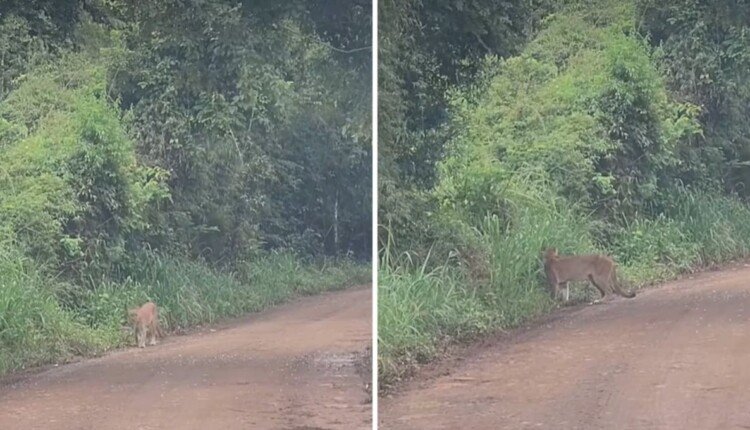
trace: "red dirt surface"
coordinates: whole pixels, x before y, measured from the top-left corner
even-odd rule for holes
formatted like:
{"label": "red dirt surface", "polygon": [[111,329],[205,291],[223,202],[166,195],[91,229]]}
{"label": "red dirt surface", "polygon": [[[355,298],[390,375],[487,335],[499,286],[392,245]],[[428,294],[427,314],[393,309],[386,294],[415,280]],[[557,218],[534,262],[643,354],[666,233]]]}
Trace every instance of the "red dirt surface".
{"label": "red dirt surface", "polygon": [[372,425],[371,404],[367,403],[362,377],[355,370],[355,359],[371,342],[371,291],[369,287],[305,298],[225,326],[181,337],[167,337],[159,345],[143,349],[131,348],[102,357],[52,369],[0,386],[0,430],[50,430],[265,429],[370,429]]}
{"label": "red dirt surface", "polygon": [[669,283],[660,288],[642,291],[633,299],[620,298],[610,303],[563,310],[532,326],[466,350],[462,361],[452,360],[407,384],[401,391],[380,400],[380,430],[441,429],[544,429],[567,430],[648,429],[713,430],[750,429],[750,267],[746,264]]}

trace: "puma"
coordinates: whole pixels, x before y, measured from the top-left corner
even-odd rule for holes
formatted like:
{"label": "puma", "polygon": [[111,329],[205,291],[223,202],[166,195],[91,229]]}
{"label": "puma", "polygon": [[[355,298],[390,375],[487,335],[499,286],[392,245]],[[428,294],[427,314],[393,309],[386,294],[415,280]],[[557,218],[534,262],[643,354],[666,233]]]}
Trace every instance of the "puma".
{"label": "puma", "polygon": [[158,315],[158,306],[154,303],[150,301],[138,308],[130,309],[128,313],[129,320],[135,331],[136,341],[139,348],[144,348],[146,345],[146,338],[150,335],[150,339],[149,345],[156,345],[156,335],[162,337],[162,333],[159,326]]}
{"label": "puma", "polygon": [[568,288],[568,282],[588,281],[596,287],[601,294],[599,301],[611,298],[610,293],[613,291],[622,296],[628,298],[635,298],[635,292],[624,292],[620,287],[616,274],[616,264],[610,257],[599,255],[559,256],[556,248],[547,248],[544,254],[544,267],[553,299],[558,299],[559,287],[562,283]]}

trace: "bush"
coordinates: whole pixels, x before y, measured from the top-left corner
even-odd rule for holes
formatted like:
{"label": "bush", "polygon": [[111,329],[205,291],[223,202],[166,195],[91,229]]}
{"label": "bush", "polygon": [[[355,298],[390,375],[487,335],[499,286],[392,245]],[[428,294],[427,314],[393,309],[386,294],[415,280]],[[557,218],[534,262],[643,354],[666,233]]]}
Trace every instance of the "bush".
{"label": "bush", "polygon": [[499,212],[507,201],[525,198],[515,184],[520,181],[548,182],[558,194],[572,202],[593,208],[609,218],[633,216],[659,199],[658,189],[674,185],[670,180],[678,164],[677,154],[681,145],[701,130],[696,121],[697,110],[690,105],[672,101],[645,42],[612,27],[598,28],[574,16],[563,16],[551,21],[520,56],[504,60],[485,60],[482,80],[469,90],[453,92],[452,98],[454,138],[449,147],[449,154],[440,166],[440,179],[435,191],[444,204],[460,208],[475,220],[490,212]]}
{"label": "bush", "polygon": [[43,69],[29,76],[19,88],[9,96],[0,109],[0,117],[27,130],[28,134],[16,140],[6,142],[0,157],[0,224],[12,230],[24,251],[45,266],[56,271],[64,271],[82,276],[98,276],[121,262],[127,240],[150,228],[149,214],[154,205],[170,196],[164,184],[164,172],[157,168],[146,168],[137,163],[133,145],[120,123],[119,113],[104,100],[104,76],[99,65],[81,55],[71,55],[59,64],[59,69]]}

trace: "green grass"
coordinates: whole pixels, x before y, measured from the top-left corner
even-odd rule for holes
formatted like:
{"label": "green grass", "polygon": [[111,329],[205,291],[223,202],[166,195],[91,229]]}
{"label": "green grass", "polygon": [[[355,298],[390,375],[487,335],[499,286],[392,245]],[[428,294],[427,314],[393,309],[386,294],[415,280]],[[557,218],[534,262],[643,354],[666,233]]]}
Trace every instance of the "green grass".
{"label": "green grass", "polygon": [[255,312],[283,303],[294,297],[334,290],[369,281],[371,274],[369,266],[356,264],[346,260],[311,263],[304,263],[290,255],[280,254],[271,256],[243,265],[239,271],[234,273],[212,270],[201,264],[153,255],[143,259],[144,263],[131,279],[121,283],[107,282],[90,289],[76,307],[78,313],[86,319],[90,326],[98,323],[117,328],[124,320],[118,319],[110,322],[109,318],[124,318],[124,313],[116,311],[140,304],[148,300],[154,300],[162,310],[163,325],[169,329],[179,329]]}
{"label": "green grass", "polygon": [[[511,223],[502,224],[497,217],[486,217],[468,241],[476,244],[489,268],[489,276],[479,282],[471,276],[472,269],[459,260],[432,266],[427,260],[418,266],[405,254],[394,256],[388,241],[382,253],[379,280],[379,376],[381,387],[388,387],[408,376],[420,365],[438,358],[445,347],[497,331],[514,327],[554,308],[554,303],[550,300],[541,269],[541,249],[548,246],[556,246],[562,253],[605,252],[613,255],[618,262],[622,279],[630,289],[665,280],[685,271],[749,256],[750,248],[750,207],[735,199],[699,193],[674,192],[674,200],[668,209],[672,215],[634,221],[617,231],[608,247],[595,242],[593,233],[597,225],[593,220],[562,208],[532,207],[514,212]],[[586,292],[592,298],[596,292],[589,288]]]}
{"label": "green grass", "polygon": [[132,334],[124,329],[127,309],[141,304],[148,300],[154,300],[162,310],[163,325],[169,330],[181,329],[260,311],[302,295],[309,295],[369,282],[371,275],[370,266],[343,260],[303,262],[291,255],[272,255],[246,264],[234,273],[213,270],[201,264],[157,255],[143,255],[140,259],[139,269],[123,282],[102,281],[88,288],[51,281],[19,253],[7,252],[0,256],[0,374],[48,363],[63,362],[77,356],[92,356],[114,348],[132,343]]}
{"label": "green grass", "polygon": [[76,355],[86,355],[95,353],[106,346],[93,330],[78,322],[60,306],[53,292],[48,286],[47,280],[34,268],[30,261],[10,247],[3,246],[0,255],[0,373],[34,366],[55,361],[68,359]]}

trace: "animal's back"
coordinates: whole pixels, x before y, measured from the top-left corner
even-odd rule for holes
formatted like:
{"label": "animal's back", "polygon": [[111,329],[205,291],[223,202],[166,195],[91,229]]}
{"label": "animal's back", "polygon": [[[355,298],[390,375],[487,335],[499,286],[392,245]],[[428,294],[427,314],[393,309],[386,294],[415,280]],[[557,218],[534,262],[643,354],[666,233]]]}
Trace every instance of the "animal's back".
{"label": "animal's back", "polygon": [[155,303],[151,302],[146,302],[142,307],[138,309],[138,319],[141,323],[145,324],[149,324],[153,322],[157,317],[158,311]]}
{"label": "animal's back", "polygon": [[588,281],[589,275],[593,274],[601,269],[605,269],[612,264],[611,260],[607,257],[601,255],[591,254],[589,255],[567,256],[558,256],[557,270],[560,278],[570,281],[576,282],[581,281]]}

